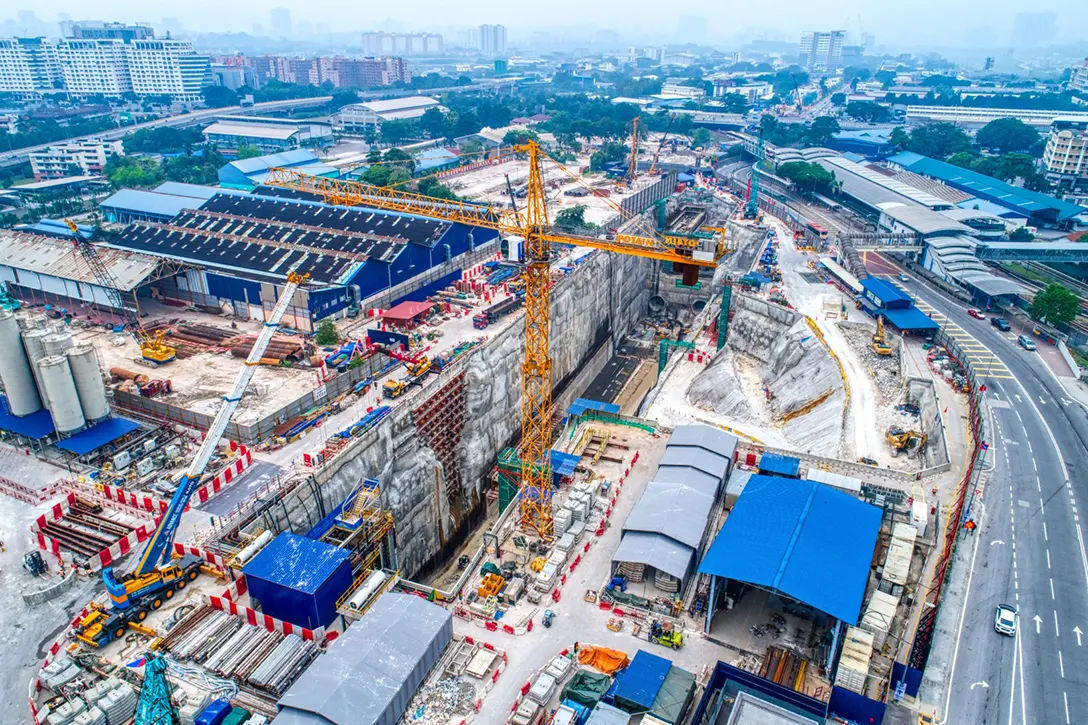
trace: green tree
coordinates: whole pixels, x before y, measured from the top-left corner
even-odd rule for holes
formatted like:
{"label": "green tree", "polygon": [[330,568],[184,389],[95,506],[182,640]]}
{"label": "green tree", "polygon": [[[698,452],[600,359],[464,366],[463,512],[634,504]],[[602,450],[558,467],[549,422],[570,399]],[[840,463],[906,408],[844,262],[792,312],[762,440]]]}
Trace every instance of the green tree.
{"label": "green tree", "polygon": [[331,320],[324,320],[319,325],[314,338],[315,341],[318,345],[325,346],[335,345],[339,339],[339,334],[335,326]]}
{"label": "green tree", "polygon": [[1002,153],[1019,152],[1027,152],[1039,139],[1039,134],[1037,130],[1015,118],[1000,118],[989,122],[977,132],[975,139],[977,144],[982,147],[996,150]]}
{"label": "green tree", "polygon": [[376,186],[383,187],[388,185],[391,171],[390,167],[376,164],[369,167],[363,173],[360,178],[364,183]]}
{"label": "green tree", "polygon": [[239,160],[260,157],[262,154],[261,150],[255,146],[248,144],[241,144],[237,150],[236,157]]}
{"label": "green tree", "polygon": [[622,143],[614,141],[608,141],[597,151],[592,154],[590,160],[590,168],[594,171],[599,171],[607,164],[617,162],[626,158],[629,154],[629,150],[628,146]]}
{"label": "green tree", "polygon": [[239,101],[239,95],[233,90],[222,86],[212,85],[203,87],[201,92],[205,105],[212,108],[219,108],[237,105]]}
{"label": "green tree", "polygon": [[820,193],[831,193],[835,191],[836,184],[834,174],[828,171],[818,164],[802,162],[789,162],[779,166],[776,174],[792,182],[797,189],[803,194]]}
{"label": "green tree", "polygon": [[909,135],[903,127],[899,126],[893,128],[889,136],[889,141],[893,146],[904,147],[909,143]]}
{"label": "green tree", "polygon": [[415,125],[412,121],[398,119],[396,120],[384,121],[381,125],[380,135],[383,141],[392,144],[396,144],[408,138],[412,137],[415,133]]}
{"label": "green tree", "polygon": [[894,71],[888,70],[881,70],[874,75],[874,79],[882,83],[882,84],[885,89],[889,88],[894,81],[896,74]]}
{"label": "green tree", "polygon": [[154,159],[125,156],[114,156],[107,162],[104,172],[114,189],[125,188],[144,188],[160,184],[164,179],[163,167]]}
{"label": "green tree", "polygon": [[420,126],[429,138],[440,138],[445,136],[446,124],[445,116],[439,109],[431,107],[426,110],[420,120]]}
{"label": "green tree", "polygon": [[1036,236],[1025,226],[1018,227],[1009,234],[1009,240],[1015,242],[1033,242]]}
{"label": "green tree", "polygon": [[852,101],[846,105],[845,110],[846,114],[858,120],[870,122],[885,122],[891,118],[891,111],[887,106],[871,101]]}
{"label": "green tree", "polygon": [[405,169],[410,174],[415,171],[416,163],[413,157],[407,152],[397,148],[393,148],[386,151],[382,158],[382,162],[395,168]]}
{"label": "green tree", "polygon": [[814,119],[806,131],[804,139],[807,144],[813,146],[823,146],[827,144],[831,137],[840,131],[840,126],[836,119],[829,116],[821,116]]}
{"label": "green tree", "polygon": [[847,94],[840,92],[831,94],[831,102],[833,105],[841,107],[846,103]]}
{"label": "green tree", "polygon": [[502,139],[503,145],[509,146],[519,144],[523,144],[530,140],[535,141],[539,141],[539,135],[534,131],[530,129],[515,129],[507,132]]}
{"label": "green tree", "polygon": [[692,135],[692,146],[696,148],[702,147],[706,148],[711,140],[711,134],[706,128],[697,128]]}
{"label": "green tree", "polygon": [[583,205],[576,205],[576,206],[563,209],[557,213],[554,220],[554,224],[557,228],[572,231],[591,229],[596,228],[596,225],[586,222],[584,217],[587,206]]}
{"label": "green tree", "polygon": [[1058,283],[1051,283],[1043,290],[1037,293],[1028,309],[1029,315],[1034,319],[1053,325],[1071,322],[1076,316],[1079,310],[1079,302],[1076,296],[1064,286]]}
{"label": "green tree", "polygon": [[411,175],[408,170],[400,167],[391,169],[386,185],[393,186],[405,183],[411,179]]}
{"label": "green tree", "polygon": [[417,191],[422,195],[441,199],[458,200],[458,197],[446,186],[433,177],[428,176],[419,180],[417,187]]}
{"label": "green tree", "polygon": [[966,133],[955,124],[947,122],[934,122],[913,129],[910,133],[906,148],[919,154],[942,160],[958,152],[971,150],[971,142]]}

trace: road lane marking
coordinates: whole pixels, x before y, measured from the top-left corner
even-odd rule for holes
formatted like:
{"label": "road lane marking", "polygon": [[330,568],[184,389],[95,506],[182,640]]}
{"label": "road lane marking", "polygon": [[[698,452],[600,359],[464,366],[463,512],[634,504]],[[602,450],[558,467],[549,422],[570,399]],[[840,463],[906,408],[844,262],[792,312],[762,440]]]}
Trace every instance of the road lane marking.
{"label": "road lane marking", "polygon": [[1048,570],[1051,569],[1051,561],[1049,549],[1047,549],[1046,552],[1047,562],[1048,566]]}
{"label": "road lane marking", "polygon": [[1043,522],[1043,526],[1044,540],[1048,541],[1047,529],[1046,524],[1047,523]]}
{"label": "road lane marking", "polygon": [[1057,614],[1055,609],[1053,615],[1056,633],[1056,637],[1060,637],[1060,632],[1058,624],[1058,619]]}
{"label": "road lane marking", "polygon": [[1065,678],[1064,669],[1064,665],[1061,651],[1058,649],[1058,657],[1059,659],[1060,673],[1063,680]]}
{"label": "road lane marking", "polygon": [[1070,717],[1069,710],[1067,693],[1063,691],[1063,696],[1065,708],[1066,725],[1070,725]]}
{"label": "road lane marking", "polygon": [[1053,582],[1052,578],[1049,579],[1050,585],[1050,590],[1052,598],[1052,601],[1055,600],[1055,594],[1054,589]]}

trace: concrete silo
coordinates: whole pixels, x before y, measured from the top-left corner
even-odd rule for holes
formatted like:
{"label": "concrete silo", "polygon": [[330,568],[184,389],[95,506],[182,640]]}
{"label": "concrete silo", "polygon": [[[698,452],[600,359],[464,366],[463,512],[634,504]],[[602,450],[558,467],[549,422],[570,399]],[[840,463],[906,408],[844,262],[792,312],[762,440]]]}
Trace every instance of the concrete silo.
{"label": "concrete silo", "polygon": [[97,354],[93,346],[85,343],[71,348],[66,353],[84,417],[89,424],[109,417],[110,408],[106,393],[106,389]]}
{"label": "concrete silo", "polygon": [[42,407],[33,373],[20,338],[19,325],[13,312],[9,310],[0,310],[0,380],[3,384],[11,413],[17,416],[24,416],[39,411]]}
{"label": "concrete silo", "polygon": [[63,434],[76,432],[84,427],[86,422],[82,410],[75,383],[67,356],[45,356],[37,363],[44,394],[48,401],[48,405],[57,432]]}

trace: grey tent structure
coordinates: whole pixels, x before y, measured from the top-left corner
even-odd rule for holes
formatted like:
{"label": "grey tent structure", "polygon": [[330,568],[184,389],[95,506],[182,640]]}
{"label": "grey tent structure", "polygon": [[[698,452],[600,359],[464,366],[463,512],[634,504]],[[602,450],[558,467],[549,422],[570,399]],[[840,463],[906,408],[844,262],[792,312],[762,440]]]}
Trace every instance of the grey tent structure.
{"label": "grey tent structure", "polygon": [[273,721],[274,725],[394,725],[403,715],[410,701],[453,637],[452,615],[443,608],[412,595],[386,593],[332,645],[327,653],[317,659],[283,696],[278,703],[279,712]]}

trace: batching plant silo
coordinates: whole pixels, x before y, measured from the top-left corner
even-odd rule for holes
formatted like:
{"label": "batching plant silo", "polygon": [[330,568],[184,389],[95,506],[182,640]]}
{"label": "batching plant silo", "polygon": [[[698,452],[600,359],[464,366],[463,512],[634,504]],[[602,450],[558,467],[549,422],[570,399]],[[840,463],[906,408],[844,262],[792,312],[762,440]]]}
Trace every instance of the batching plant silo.
{"label": "batching plant silo", "polygon": [[39,411],[42,407],[33,373],[20,338],[19,325],[13,311],[0,309],[0,380],[3,384],[11,413],[17,416],[24,416]]}
{"label": "batching plant silo", "polygon": [[63,355],[73,346],[72,333],[68,330],[59,330],[43,338],[44,351],[46,356],[54,356]]}
{"label": "batching plant silo", "polygon": [[35,380],[42,406],[49,409],[49,402],[43,388],[38,363],[46,355],[43,339],[53,333],[51,329],[36,328],[27,330],[22,333],[23,345]]}
{"label": "batching plant silo", "polygon": [[75,432],[83,428],[86,422],[81,407],[75,383],[67,357],[61,356],[47,356],[38,361],[38,370],[42,381],[43,389],[57,432],[62,434]]}
{"label": "batching plant silo", "polygon": [[99,365],[99,361],[94,347],[87,343],[70,348],[66,353],[84,417],[89,424],[109,417],[110,411],[104,380]]}

